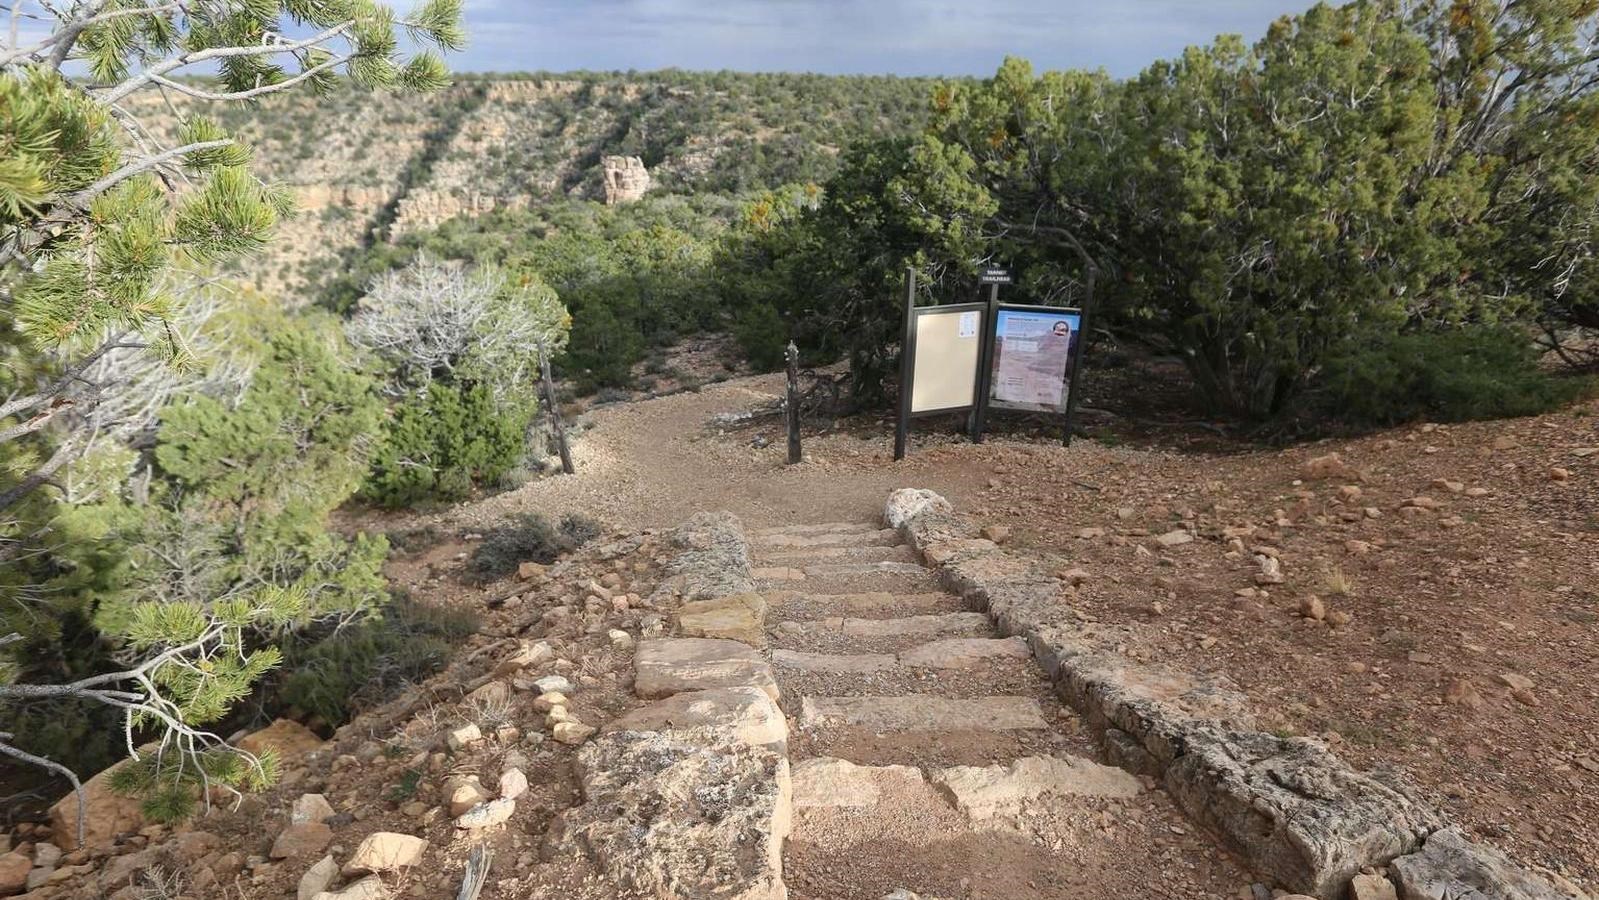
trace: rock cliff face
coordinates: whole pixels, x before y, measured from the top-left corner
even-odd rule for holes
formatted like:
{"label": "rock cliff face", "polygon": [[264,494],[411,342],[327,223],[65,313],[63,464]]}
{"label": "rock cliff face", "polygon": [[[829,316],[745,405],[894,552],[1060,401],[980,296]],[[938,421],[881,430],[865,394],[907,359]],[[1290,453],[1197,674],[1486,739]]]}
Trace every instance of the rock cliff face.
{"label": "rock cliff face", "polygon": [[602,161],[604,172],[605,201],[609,206],[641,200],[650,187],[651,179],[642,159],[636,157],[607,156]]}

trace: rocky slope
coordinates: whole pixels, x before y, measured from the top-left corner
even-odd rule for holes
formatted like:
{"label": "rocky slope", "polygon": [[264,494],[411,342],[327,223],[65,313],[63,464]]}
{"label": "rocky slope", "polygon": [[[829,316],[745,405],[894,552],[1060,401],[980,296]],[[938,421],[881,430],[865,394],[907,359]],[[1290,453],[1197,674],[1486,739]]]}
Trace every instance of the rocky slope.
{"label": "rocky slope", "polygon": [[[568,198],[627,201],[641,195],[642,183],[654,191],[738,193],[826,177],[839,150],[853,139],[910,133],[922,122],[931,82],[918,79],[671,72],[463,77],[449,90],[426,96],[374,93],[344,84],[323,98],[300,92],[268,97],[252,105],[206,106],[203,114],[215,117],[255,150],[257,171],[292,188],[301,214],[283,229],[275,246],[249,263],[245,274],[261,288],[279,293],[292,305],[304,300],[295,294],[352,247],[440,224],[450,218]],[[129,103],[154,134],[170,136],[181,118],[201,111],[183,98],[147,92]],[[606,189],[608,165],[629,187]]]}

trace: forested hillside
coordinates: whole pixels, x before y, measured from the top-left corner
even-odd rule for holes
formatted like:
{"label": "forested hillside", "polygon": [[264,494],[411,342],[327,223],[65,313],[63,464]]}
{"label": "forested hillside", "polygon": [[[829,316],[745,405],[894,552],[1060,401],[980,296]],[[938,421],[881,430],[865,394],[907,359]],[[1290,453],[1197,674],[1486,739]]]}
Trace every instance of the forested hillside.
{"label": "forested hillside", "polygon": [[[666,71],[650,73],[548,73],[459,76],[447,90],[423,96],[400,96],[341,80],[325,98],[289,92],[212,111],[220,123],[254,150],[258,171],[292,189],[299,216],[247,270],[260,288],[286,291],[292,304],[333,273],[342,251],[495,210],[524,210],[567,199],[602,202],[602,157],[638,156],[650,173],[653,194],[732,197],[788,183],[824,182],[836,169],[838,156],[852,141],[916,133],[928,118],[931,79]],[[135,99],[135,106],[168,130],[175,122],[161,97],[150,92]]]}

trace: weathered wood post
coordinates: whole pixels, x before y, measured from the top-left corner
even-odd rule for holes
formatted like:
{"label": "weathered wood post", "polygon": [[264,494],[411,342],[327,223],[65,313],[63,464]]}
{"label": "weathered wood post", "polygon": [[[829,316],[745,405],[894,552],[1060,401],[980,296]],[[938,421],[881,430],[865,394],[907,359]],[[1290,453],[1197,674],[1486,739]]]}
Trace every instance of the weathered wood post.
{"label": "weathered wood post", "polygon": [[542,343],[539,346],[539,359],[545,398],[546,409],[552,423],[556,438],[563,473],[570,475],[575,473],[574,467],[564,427],[555,393],[547,351]]}
{"label": "weathered wood post", "polygon": [[787,346],[785,354],[787,366],[787,393],[786,398],[788,464],[792,465],[800,462],[802,457],[800,430],[800,402],[798,382],[798,368],[799,352],[795,343],[791,340]]}

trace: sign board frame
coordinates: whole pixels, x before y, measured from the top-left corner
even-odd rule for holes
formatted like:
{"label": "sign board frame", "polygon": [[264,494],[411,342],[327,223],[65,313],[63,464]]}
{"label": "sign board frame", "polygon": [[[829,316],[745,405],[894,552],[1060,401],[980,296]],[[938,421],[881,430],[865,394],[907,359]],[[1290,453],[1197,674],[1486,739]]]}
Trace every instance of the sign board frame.
{"label": "sign board frame", "polygon": [[[1081,354],[1084,338],[1082,327],[1083,312],[1080,308],[1011,304],[995,304],[991,312],[990,326],[987,333],[989,370],[985,374],[985,391],[981,402],[988,408],[1030,413],[1063,415],[1067,413],[1074,384],[1078,358]],[[1055,316],[1076,319],[1064,369],[1060,374],[1062,385],[1062,401],[1059,409],[1043,409],[997,398],[994,394],[995,389],[994,368],[999,361],[1001,346],[1000,326],[1006,313],[1037,314],[1047,317]]]}
{"label": "sign board frame", "polygon": [[[907,267],[905,279],[905,329],[902,341],[899,410],[895,439],[894,460],[906,457],[911,419],[920,417],[969,412],[968,429],[972,442],[982,442],[988,409],[1061,416],[1063,420],[1063,445],[1070,446],[1075,409],[1079,398],[1077,382],[1083,356],[1087,350],[1096,269],[1089,268],[1087,301],[1082,308],[998,303],[999,285],[1012,283],[1010,270],[998,269],[983,270],[980,277],[989,287],[987,301],[919,308],[915,306],[916,270]],[[1077,325],[1063,375],[1064,409],[1044,410],[993,399],[994,368],[1000,352],[998,326],[1003,312],[1036,313],[1076,317]],[[973,395],[969,403],[941,404],[934,408],[915,409],[918,327],[925,316],[977,314],[981,337],[976,358]],[[963,393],[957,385],[955,395]]]}
{"label": "sign board frame", "polygon": [[[906,349],[912,360],[910,375],[906,385],[910,400],[909,416],[917,418],[972,410],[980,401],[982,382],[981,364],[985,345],[987,303],[966,303],[912,309]],[[949,388],[929,387],[926,392],[921,389],[931,380],[933,364],[945,366],[944,378],[969,379],[969,386],[956,383]],[[960,348],[962,354],[970,353],[970,359],[948,359],[952,338],[932,332],[935,327],[948,331],[951,324],[955,328],[954,342],[970,341],[970,349]],[[922,360],[924,351],[947,358],[936,360],[932,357]],[[919,395],[928,395],[930,403],[918,404]],[[962,401],[944,402],[962,396]],[[969,367],[969,374],[959,370]]]}

